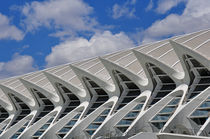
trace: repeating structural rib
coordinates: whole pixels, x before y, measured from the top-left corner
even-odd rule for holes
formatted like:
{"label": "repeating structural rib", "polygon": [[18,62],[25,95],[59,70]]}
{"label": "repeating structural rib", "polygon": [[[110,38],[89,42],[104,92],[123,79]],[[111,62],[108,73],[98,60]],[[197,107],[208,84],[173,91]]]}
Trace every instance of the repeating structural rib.
{"label": "repeating structural rib", "polygon": [[[0,124],[4,119],[5,121],[6,117],[3,117],[4,112],[3,111],[7,111],[5,112],[8,113],[8,116],[12,113],[14,109],[12,105],[12,103],[10,100],[9,102],[4,100],[4,98],[7,96],[4,96],[4,97],[0,99]],[[1,116],[2,113],[2,117]],[[2,109],[2,112],[1,111]]]}
{"label": "repeating structural rib", "polygon": [[198,134],[199,135],[201,134],[205,136],[207,132],[208,133],[210,131],[208,126],[207,126],[209,123],[208,114],[208,110],[209,106],[208,104],[210,95],[209,94],[210,91],[208,87],[207,89],[193,99],[182,107],[177,114],[173,118],[166,128],[163,131],[163,132],[168,133],[174,133],[183,134],[194,135]]}
{"label": "repeating structural rib", "polygon": [[176,133],[197,135],[204,134],[204,132],[210,131],[208,127],[209,123],[208,112],[209,106],[208,104],[209,90],[208,90],[210,85],[209,80],[210,82],[209,60],[205,58],[201,55],[183,45],[179,44],[175,42],[171,41],[172,46],[173,46],[175,51],[179,57],[182,65],[184,69],[184,71],[186,71],[185,75],[185,79],[189,86],[188,92],[185,97],[184,106],[174,118],[168,126],[164,131],[167,132],[171,132]]}
{"label": "repeating structural rib", "polygon": [[188,86],[183,84],[181,84],[172,91],[166,96],[156,103],[151,107],[144,112],[135,124],[124,136],[132,136],[138,133],[143,132],[159,132],[167,126],[171,119],[173,119],[173,115],[176,114],[176,113],[181,105],[184,99],[184,97],[187,91]]}
{"label": "repeating structural rib", "polygon": [[14,104],[13,106],[11,100],[10,100],[7,98],[6,99],[5,101],[5,97],[7,97],[5,94],[3,91],[4,90],[1,90],[2,96],[1,94],[0,103],[0,134],[1,136],[2,132],[4,132],[7,128],[8,127],[11,120],[12,118],[13,120],[13,116],[15,112]]}
{"label": "repeating structural rib", "polygon": [[44,132],[47,132],[48,127],[53,123],[61,109],[61,107],[60,107],[63,103],[63,102],[59,97],[58,99],[58,95],[54,94],[53,94],[31,82],[23,79],[20,79],[20,80],[26,88],[30,91],[32,95],[38,103],[39,107],[36,111],[36,115],[34,116],[33,120],[30,124],[30,126],[21,136],[21,138],[28,138],[32,136],[34,139],[42,137]]}
{"label": "repeating structural rib", "polygon": [[181,80],[183,77],[184,76],[180,73],[179,73],[173,69],[161,62],[151,57],[140,52],[133,50],[134,53],[137,58],[142,66],[149,81],[149,85],[147,86],[153,86],[153,88],[152,95],[148,104],[148,108],[149,107],[153,105],[160,100],[166,96],[172,91],[179,85],[183,82]]}
{"label": "repeating structural rib", "polygon": [[117,93],[119,98],[116,104],[114,113],[115,112],[116,112],[126,105],[126,104],[130,102],[141,94],[142,91],[146,90],[147,81],[142,79],[136,75],[121,67],[107,60],[100,58],[102,62],[108,71],[115,84],[116,92]]}
{"label": "repeating structural rib", "polygon": [[59,77],[54,74],[47,72],[43,72],[48,79],[54,87],[56,90],[57,88],[57,92],[60,93],[57,87],[58,84],[61,84],[70,90],[79,98],[81,102],[85,101],[89,101],[90,100],[90,96],[86,91],[82,89],[77,87],[71,83],[66,81]]}
{"label": "repeating structural rib", "polygon": [[[142,96],[142,92],[147,89],[144,87],[147,85],[147,81],[144,80],[139,77],[133,73],[109,61],[102,58],[100,58],[101,61],[108,71],[111,77],[115,84],[116,90],[117,94],[118,92],[118,97],[119,97],[117,102],[115,105],[114,110],[112,113],[113,116],[107,121],[99,132],[98,135],[109,134],[110,132],[115,133],[123,134],[129,127],[144,108],[142,109],[141,109],[145,102],[146,105],[147,100],[150,96],[150,95],[149,91],[145,91],[148,93],[146,93],[146,97],[143,97],[145,94]],[[127,122],[125,121],[129,122],[124,126],[120,123],[124,123],[122,121]],[[125,111],[125,108],[128,108],[128,106],[131,111]],[[125,114],[129,115],[130,120]],[[145,99],[139,99],[139,97]],[[138,110],[134,107],[138,107]],[[136,109],[132,110],[132,108]]]}
{"label": "repeating structural rib", "polygon": [[[210,100],[210,94],[209,96],[210,91],[208,87],[208,90],[204,91],[203,93],[209,92],[208,93],[208,97],[205,97],[203,102],[192,112],[190,116],[190,120],[194,120],[192,121],[201,126],[198,127],[200,127],[198,131],[195,133],[199,136],[207,136],[208,138],[210,131],[210,123],[209,110],[210,104],[209,106]],[[199,98],[200,100],[200,97]]]}
{"label": "repeating structural rib", "polygon": [[[18,97],[18,98],[22,98],[20,99],[24,101],[24,103],[26,103],[31,109],[35,109],[37,106],[36,101],[33,100],[35,99],[27,97],[23,94],[21,92],[17,92],[17,91],[5,85],[1,84],[0,83],[0,87],[3,91],[5,95],[6,94],[8,97],[8,94],[12,94]],[[8,98],[10,98],[9,96]]]}
{"label": "repeating structural rib", "polygon": [[78,137],[80,134],[79,138],[87,138],[94,137],[94,136],[97,132],[103,125],[106,120],[110,117],[110,114],[113,109],[115,102],[116,104],[117,99],[116,95],[114,91],[115,89],[113,85],[109,84],[108,83],[85,71],[79,68],[72,65],[71,66],[71,67],[82,83],[87,92],[90,94],[91,98],[89,105],[86,111],[82,117],[83,118],[74,129],[73,127],[72,131],[65,137],[67,138]]}
{"label": "repeating structural rib", "polygon": [[185,72],[185,76],[184,78],[185,82],[189,85],[190,90],[188,92],[186,101],[188,102],[189,101],[196,96],[210,85],[208,83],[209,81],[210,72],[209,69],[209,60],[204,57],[198,53],[191,49],[190,49],[182,44],[177,43],[173,41],[170,41],[170,42],[179,58]]}
{"label": "repeating structural rib", "polygon": [[14,113],[11,115],[12,117],[11,121],[10,121],[6,127],[4,132],[1,134],[1,138],[18,138],[23,132],[29,124],[33,116],[33,114],[32,110],[34,110],[36,106],[33,100],[25,97],[25,96],[6,86],[2,85],[0,85],[0,87],[3,91],[8,97],[11,101],[14,108]]}
{"label": "repeating structural rib", "polygon": [[90,95],[83,90],[61,79],[55,75],[51,74],[47,72],[44,72],[44,73],[54,87],[60,94],[64,100],[64,103],[58,117],[53,125],[45,134],[44,137],[47,138],[54,138],[59,137],[63,138],[73,127],[80,119],[81,116],[87,107],[90,100]]}
{"label": "repeating structural rib", "polygon": [[88,87],[87,89],[86,83],[84,78],[86,77],[90,79],[91,80],[95,80],[93,81],[97,82],[98,85],[106,91],[111,93],[108,93],[108,94],[110,97],[115,95],[114,92],[115,94],[115,89],[114,85],[111,84],[103,80],[88,72],[76,66],[72,65],[70,65],[70,66],[79,79],[82,83],[86,91],[89,92]]}
{"label": "repeating structural rib", "polygon": [[144,112],[151,93],[151,92],[147,90],[143,92],[133,100],[127,104],[122,108],[115,113],[113,113],[111,117],[106,122],[98,133],[97,136],[110,137],[121,137],[127,134],[127,133],[135,124]]}
{"label": "repeating structural rib", "polygon": [[[135,133],[135,130],[146,130],[151,131],[155,130],[156,132],[160,130],[164,127],[167,122],[166,118],[165,121],[159,122],[158,119],[155,117],[157,120],[154,120],[148,118],[154,115],[157,114],[157,117],[161,117],[162,113],[156,113],[158,112],[156,107],[158,106],[159,108],[162,104],[169,103],[170,106],[170,102],[168,101],[169,97],[171,100],[170,94],[174,94],[174,92],[173,92],[176,87],[180,85],[179,89],[180,91],[182,87],[180,79],[184,76],[182,75],[164,64],[156,60],[151,57],[136,51],[134,51],[135,54],[137,58],[140,62],[145,72],[149,79],[149,85],[147,86],[151,86],[153,87],[152,94],[148,103],[147,102],[147,107],[148,111],[145,112],[136,123],[128,132],[127,135]],[[175,109],[178,105],[178,103],[172,107],[175,107],[167,117],[169,119],[171,115],[175,112],[176,109]],[[182,101],[183,99],[183,95],[179,95],[172,99],[178,100],[180,101],[182,97]],[[164,102],[163,99],[167,99]],[[146,115],[147,119],[144,119]],[[148,114],[151,114],[149,117]],[[168,109],[169,105],[168,107],[165,107]],[[152,111],[152,115],[150,112]]]}
{"label": "repeating structural rib", "polygon": [[119,83],[114,74],[114,71],[118,71],[127,76],[127,78],[128,78],[132,79],[133,83],[134,81],[136,85],[139,86],[139,89],[140,87],[143,92],[145,90],[149,88],[147,87],[146,87],[148,83],[148,81],[147,80],[140,77],[136,74],[116,64],[110,61],[100,57],[101,58],[99,58],[102,63],[109,73],[111,77],[115,84],[115,86],[118,86],[118,91],[120,90],[118,84],[119,86]]}
{"label": "repeating structural rib", "polygon": [[59,95],[56,91],[50,92],[48,91],[50,90],[47,90],[41,87],[36,84],[32,83],[32,82],[25,79],[20,78],[19,80],[23,83],[23,84],[29,91],[30,93],[31,91],[32,95],[34,95],[33,90],[37,90],[41,93],[45,95],[48,99],[52,101],[52,103],[56,106],[62,105],[63,101],[60,97]]}
{"label": "repeating structural rib", "polygon": [[141,93],[142,92],[147,89],[148,91],[148,88],[146,88],[147,82],[147,80],[142,79],[136,75],[121,67],[107,60],[100,58],[102,62],[108,71],[113,81],[114,81],[116,90],[115,89],[116,95],[118,92],[118,96],[119,98],[116,104],[114,113],[121,109],[122,108],[127,104],[140,95]]}

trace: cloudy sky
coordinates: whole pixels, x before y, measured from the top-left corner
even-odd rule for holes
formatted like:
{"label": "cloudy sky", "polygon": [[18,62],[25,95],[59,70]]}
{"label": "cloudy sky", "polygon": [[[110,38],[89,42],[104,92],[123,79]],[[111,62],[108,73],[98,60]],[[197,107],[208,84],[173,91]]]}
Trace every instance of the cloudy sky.
{"label": "cloudy sky", "polygon": [[0,78],[4,78],[38,70],[62,64],[96,56],[135,46],[181,34],[188,33],[204,29],[210,28],[210,4],[209,0],[39,0],[35,1],[31,0],[5,0],[0,2]]}

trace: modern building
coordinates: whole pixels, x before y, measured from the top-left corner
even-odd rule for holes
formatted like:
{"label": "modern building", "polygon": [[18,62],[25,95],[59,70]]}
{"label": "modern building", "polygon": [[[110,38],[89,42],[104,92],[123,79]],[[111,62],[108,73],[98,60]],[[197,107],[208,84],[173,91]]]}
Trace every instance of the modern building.
{"label": "modern building", "polygon": [[103,138],[110,138],[114,137],[118,138],[143,139],[205,139],[210,138],[210,60],[210,30],[205,30],[180,36],[179,36],[126,50],[74,63],[59,66],[39,71],[16,77],[0,80],[0,139],[16,138],[27,139],[31,138],[36,139],[40,138],[45,139],[57,139],[61,138],[70,139]]}

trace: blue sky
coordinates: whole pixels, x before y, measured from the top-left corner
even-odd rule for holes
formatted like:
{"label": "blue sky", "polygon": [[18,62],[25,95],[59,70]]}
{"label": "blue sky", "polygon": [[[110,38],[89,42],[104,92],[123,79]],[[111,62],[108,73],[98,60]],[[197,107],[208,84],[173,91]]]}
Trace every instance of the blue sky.
{"label": "blue sky", "polygon": [[1,49],[0,54],[0,78],[4,78],[38,70],[62,64],[96,56],[132,47],[146,43],[166,38],[173,36],[209,28],[210,14],[210,2],[207,0],[124,0],[40,0],[36,1],[30,0],[10,0],[8,1],[1,1],[0,8],[0,45]]}

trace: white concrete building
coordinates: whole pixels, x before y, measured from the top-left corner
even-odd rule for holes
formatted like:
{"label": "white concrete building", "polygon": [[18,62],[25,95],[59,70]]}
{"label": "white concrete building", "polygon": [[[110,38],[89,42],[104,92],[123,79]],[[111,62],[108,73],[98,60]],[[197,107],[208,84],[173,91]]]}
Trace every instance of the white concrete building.
{"label": "white concrete building", "polygon": [[143,139],[205,139],[210,138],[210,51],[210,30],[205,30],[194,33],[179,36],[130,49],[103,56],[90,59],[75,63],[63,65],[35,72],[20,76],[2,80],[0,82],[0,138],[5,139],[11,138],[14,139],[18,138],[25,139],[56,139],[63,138],[68,139],[109,138],[116,137],[120,138]]}

